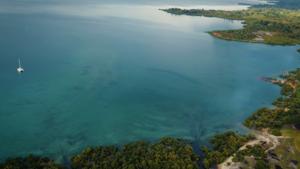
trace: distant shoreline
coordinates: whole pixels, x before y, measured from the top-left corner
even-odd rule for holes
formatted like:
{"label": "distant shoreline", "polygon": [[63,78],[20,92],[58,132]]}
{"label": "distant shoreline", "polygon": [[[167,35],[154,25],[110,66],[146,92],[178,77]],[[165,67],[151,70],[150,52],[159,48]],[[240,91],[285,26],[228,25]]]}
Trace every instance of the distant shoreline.
{"label": "distant shoreline", "polygon": [[[226,19],[233,20],[239,20],[243,21],[244,25],[243,29],[231,30],[217,30],[209,32],[213,36],[220,39],[234,41],[256,43],[262,43],[272,45],[296,45],[300,44],[300,28],[296,25],[300,25],[300,10],[291,10],[275,8],[251,8],[246,10],[228,11],[222,10],[190,9],[170,8],[161,10],[174,15],[202,16],[207,17],[213,17]],[[275,15],[279,15],[274,18]]]}
{"label": "distant shoreline", "polygon": [[184,9],[197,9],[214,10],[221,10],[230,11],[241,10],[245,10],[252,6],[250,5],[190,5],[185,6],[179,5],[163,5],[158,7],[161,9],[175,8]]}

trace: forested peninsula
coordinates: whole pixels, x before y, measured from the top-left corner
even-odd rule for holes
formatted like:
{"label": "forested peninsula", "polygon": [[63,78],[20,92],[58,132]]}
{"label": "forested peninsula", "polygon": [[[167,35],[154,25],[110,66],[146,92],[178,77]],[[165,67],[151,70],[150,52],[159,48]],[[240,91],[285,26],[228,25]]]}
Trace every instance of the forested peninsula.
{"label": "forested peninsula", "polygon": [[221,18],[233,20],[242,20],[244,25],[242,29],[234,30],[216,30],[208,33],[214,36],[221,39],[238,41],[247,42],[260,43],[264,43],[274,45],[295,45],[300,44],[300,10],[292,10],[276,8],[252,8],[245,10],[230,11],[218,10],[191,9],[190,10],[175,8],[171,8],[169,9],[163,9],[163,11],[173,14],[178,15],[200,16]]}

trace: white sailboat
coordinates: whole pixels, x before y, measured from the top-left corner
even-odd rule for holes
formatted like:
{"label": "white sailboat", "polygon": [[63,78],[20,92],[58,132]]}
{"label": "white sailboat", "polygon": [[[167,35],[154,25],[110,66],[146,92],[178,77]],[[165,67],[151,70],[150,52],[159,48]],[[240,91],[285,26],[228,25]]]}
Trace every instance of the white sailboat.
{"label": "white sailboat", "polygon": [[19,67],[17,68],[17,72],[20,73],[24,72],[24,69],[22,68],[20,59],[19,57],[18,64],[19,62]]}

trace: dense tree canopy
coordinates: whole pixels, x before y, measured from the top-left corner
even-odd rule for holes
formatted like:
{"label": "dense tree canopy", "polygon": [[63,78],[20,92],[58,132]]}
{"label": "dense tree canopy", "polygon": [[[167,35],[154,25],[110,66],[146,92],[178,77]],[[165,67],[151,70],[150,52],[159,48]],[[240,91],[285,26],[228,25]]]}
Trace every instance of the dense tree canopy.
{"label": "dense tree canopy", "polygon": [[246,136],[240,135],[234,132],[229,131],[224,133],[215,135],[211,140],[210,142],[212,146],[210,150],[208,147],[203,147],[202,149],[205,154],[205,157],[203,161],[205,168],[209,168],[214,166],[222,162],[230,156],[234,154],[241,146],[252,138],[251,136]]}
{"label": "dense tree canopy", "polygon": [[30,155],[27,157],[21,157],[8,159],[2,164],[0,164],[0,169],[63,169],[63,167],[59,165],[54,163],[54,161],[49,159],[49,158],[34,156]]}
{"label": "dense tree canopy", "polygon": [[168,138],[162,138],[159,142],[152,144],[143,141],[131,143],[124,146],[120,148],[114,146],[104,147],[89,148],[85,150],[80,154],[77,155],[72,158],[72,167],[75,169],[142,169],[198,169],[198,157],[193,150],[191,146],[183,141],[178,139]]}

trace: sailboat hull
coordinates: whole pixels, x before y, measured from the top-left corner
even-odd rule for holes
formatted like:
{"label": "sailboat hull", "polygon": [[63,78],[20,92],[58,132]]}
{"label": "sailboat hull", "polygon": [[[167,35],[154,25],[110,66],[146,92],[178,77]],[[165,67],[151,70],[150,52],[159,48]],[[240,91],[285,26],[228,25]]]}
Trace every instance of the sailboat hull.
{"label": "sailboat hull", "polygon": [[17,67],[17,72],[21,73],[24,72],[24,69],[20,67],[18,69]]}

